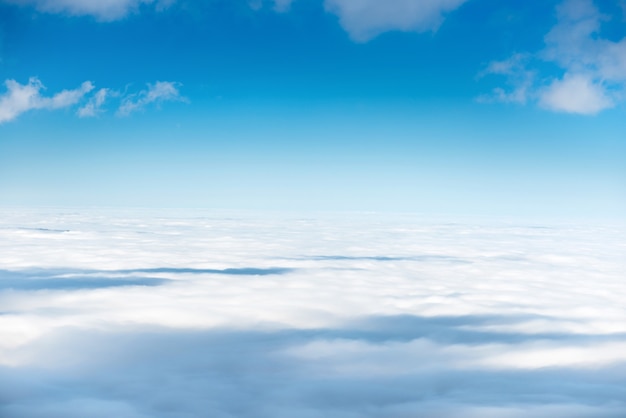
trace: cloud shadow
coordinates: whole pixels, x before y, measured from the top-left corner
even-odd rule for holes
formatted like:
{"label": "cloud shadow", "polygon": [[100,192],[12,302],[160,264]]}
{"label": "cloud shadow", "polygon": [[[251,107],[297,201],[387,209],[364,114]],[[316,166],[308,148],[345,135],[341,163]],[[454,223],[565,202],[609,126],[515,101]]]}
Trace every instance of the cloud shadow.
{"label": "cloud shadow", "polygon": [[216,269],[170,268],[140,268],[138,269],[110,270],[45,269],[37,269],[17,271],[0,270],[0,291],[9,289],[26,291],[41,290],[73,290],[106,288],[128,286],[160,286],[173,282],[173,280],[159,277],[138,277],[137,274],[163,274],[167,275],[190,274],[210,274],[240,276],[261,276],[286,274],[294,270],[289,268],[238,268]]}
{"label": "cloud shadow", "polygon": [[[438,351],[407,351],[402,358],[383,354],[395,346],[389,343],[427,340],[449,345],[482,341],[514,343],[525,340],[561,339],[560,335],[514,336],[510,333],[472,331],[463,327],[515,323],[530,317],[502,317],[485,315],[435,318],[403,316],[363,318],[334,328],[311,330],[235,330],[223,329],[202,331],[146,330],[129,329],[106,332],[69,330],[41,340],[38,345],[46,359],[44,365],[25,368],[0,368],[0,416],[28,418],[40,417],[119,416],[130,417],[259,417],[263,418],[310,417],[350,418],[357,417],[444,417],[453,416],[616,417],[626,416],[626,365],[620,364],[597,368],[550,368],[530,370],[459,368],[439,359]],[[374,352],[348,353],[335,364],[326,362],[323,352],[305,358],[289,355],[290,350],[319,342],[349,344],[361,342],[378,347]],[[344,373],[341,368],[359,356],[360,365],[382,368],[384,373]],[[625,335],[611,335],[607,339],[626,341]],[[570,337],[588,341],[595,337],[587,335]]]}

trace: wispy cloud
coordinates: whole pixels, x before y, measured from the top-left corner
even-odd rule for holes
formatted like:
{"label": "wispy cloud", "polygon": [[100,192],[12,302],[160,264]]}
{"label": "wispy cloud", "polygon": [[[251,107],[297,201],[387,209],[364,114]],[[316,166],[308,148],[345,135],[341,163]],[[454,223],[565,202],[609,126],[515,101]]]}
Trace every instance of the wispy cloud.
{"label": "wispy cloud", "polygon": [[33,6],[39,11],[49,13],[59,13],[77,16],[91,16],[103,21],[111,21],[123,18],[132,12],[138,11],[140,7],[146,5],[155,5],[156,9],[163,9],[176,0],[4,0],[4,1],[15,4]]}
{"label": "wispy cloud", "polygon": [[281,13],[289,11],[294,0],[248,0],[248,4],[250,8],[256,11],[261,10],[266,2],[272,5],[274,11]]}
{"label": "wispy cloud", "polygon": [[329,12],[337,15],[342,26],[349,34],[352,39],[358,42],[365,42],[387,31],[425,32],[437,30],[442,23],[446,14],[459,7],[468,0],[390,0],[386,1],[374,0],[325,0],[325,8]]}
{"label": "wispy cloud", "polygon": [[168,101],[187,101],[187,99],[180,95],[179,87],[180,83],[159,81],[154,84],[148,84],[148,88],[141,91],[135,94],[131,94],[124,97],[120,106],[118,109],[117,114],[121,116],[126,116],[134,112],[142,110],[147,106],[153,103],[159,104]]}
{"label": "wispy cloud", "polygon": [[103,88],[96,92],[84,106],[78,109],[77,114],[80,118],[89,117],[93,117],[102,112],[102,107],[106,100],[109,95],[110,97],[113,93],[109,89]]}
{"label": "wispy cloud", "polygon": [[135,93],[127,93],[123,95],[119,92],[108,88],[102,88],[89,95],[95,88],[94,84],[89,81],[84,82],[78,89],[64,90],[51,96],[41,95],[45,88],[41,81],[35,77],[31,77],[25,85],[13,80],[6,80],[5,84],[7,91],[0,96],[0,124],[14,120],[22,114],[29,111],[40,109],[52,110],[73,107],[81,102],[85,103],[75,112],[79,117],[83,118],[96,116],[105,112],[104,104],[111,99],[117,99],[118,106],[117,115],[126,116],[134,112],[142,110],[150,104],[158,104],[168,101],[188,101],[179,92],[179,83],[171,82],[157,82],[153,84],[148,84],[148,88]]}
{"label": "wispy cloud", "polygon": [[289,10],[294,0],[274,0],[274,9],[278,12],[285,12]]}
{"label": "wispy cloud", "polygon": [[[554,111],[590,115],[612,108],[626,99],[626,36],[620,40],[612,40],[601,36],[602,23],[610,18],[601,14],[592,0],[566,0],[557,7],[557,24],[544,36],[545,48],[532,54],[517,54],[504,61],[491,63],[483,74],[497,74],[506,76],[507,88],[496,88],[491,95],[481,96],[480,100],[522,103],[533,102],[546,109]],[[561,76],[553,76],[541,73],[537,64],[546,62],[554,64],[561,70]]]}
{"label": "wispy cloud", "polygon": [[495,88],[491,94],[483,95],[478,98],[478,102],[497,102],[525,104],[533,97],[533,87],[536,80],[536,72],[528,69],[527,64],[530,58],[528,54],[516,54],[505,60],[501,61],[494,61],[489,64],[487,68],[478,75],[479,78],[492,74],[504,76],[508,84],[514,87],[508,90],[500,87]]}
{"label": "wispy cloud", "polygon": [[93,84],[88,81],[84,82],[80,87],[72,90],[64,90],[52,96],[47,97],[42,96],[41,92],[45,88],[39,79],[32,77],[27,84],[21,84],[14,80],[6,80],[5,85],[7,90],[4,94],[0,96],[0,123],[11,121],[15,119],[23,113],[36,109],[46,109],[51,110],[69,107],[76,104],[88,93],[94,88]]}

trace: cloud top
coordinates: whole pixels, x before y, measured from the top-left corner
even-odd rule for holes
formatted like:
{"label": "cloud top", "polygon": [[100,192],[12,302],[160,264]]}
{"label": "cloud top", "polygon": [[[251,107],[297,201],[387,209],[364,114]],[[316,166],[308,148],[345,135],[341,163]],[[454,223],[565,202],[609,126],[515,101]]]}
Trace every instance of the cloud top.
{"label": "cloud top", "polygon": [[0,216],[0,417],[181,417],[185,416],[246,417],[502,417],[625,417],[626,410],[626,329],[623,228],[559,225],[538,229],[521,224],[426,223],[421,217],[356,214],[318,219],[237,216],[231,213],[118,211],[73,212],[4,210]]}

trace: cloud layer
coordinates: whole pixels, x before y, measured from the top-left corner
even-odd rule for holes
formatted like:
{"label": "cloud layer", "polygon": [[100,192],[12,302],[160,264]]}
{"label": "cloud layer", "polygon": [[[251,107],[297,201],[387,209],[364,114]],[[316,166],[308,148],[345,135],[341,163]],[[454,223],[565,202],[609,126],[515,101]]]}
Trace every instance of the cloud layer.
{"label": "cloud layer", "polygon": [[[611,18],[600,13],[592,0],[566,0],[557,7],[557,24],[544,36],[545,48],[533,54],[517,54],[504,61],[491,63],[485,73],[504,75],[508,82],[508,89],[498,88],[489,96],[483,96],[481,100],[492,100],[517,103],[536,102],[542,107],[553,111],[591,115],[616,106],[626,100],[626,38],[611,40],[600,35],[603,22]],[[540,64],[545,62],[553,64],[559,67],[561,75],[556,77],[542,75],[538,69]]]}
{"label": "cloud layer", "polygon": [[411,417],[415,416],[478,417],[619,417],[626,413],[626,328],[623,227],[575,227],[568,225],[429,223],[414,217],[366,215],[318,218],[282,218],[199,212],[142,213],[130,211],[81,213],[4,210],[0,219],[0,409],[0,415],[26,417],[77,417],[81,416],[172,417],[207,415],[219,417]]}

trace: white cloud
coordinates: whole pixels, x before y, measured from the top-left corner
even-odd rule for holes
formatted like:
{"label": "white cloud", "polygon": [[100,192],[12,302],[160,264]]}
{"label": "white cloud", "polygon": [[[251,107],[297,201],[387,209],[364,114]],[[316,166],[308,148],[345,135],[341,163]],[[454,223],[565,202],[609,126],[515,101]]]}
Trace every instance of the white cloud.
{"label": "white cloud", "polygon": [[131,12],[138,10],[141,5],[156,4],[157,10],[166,7],[174,1],[172,0],[4,0],[12,3],[22,5],[31,5],[35,7],[40,11],[50,13],[64,13],[77,16],[92,16],[100,20],[107,21],[117,20],[124,17]]}
{"label": "white cloud", "polygon": [[595,114],[603,110],[613,107],[614,103],[608,95],[601,83],[595,81],[589,76],[578,74],[574,75],[566,74],[563,79],[553,81],[552,84],[540,93],[539,105],[551,110],[582,114]]}
{"label": "white cloud", "polygon": [[40,102],[43,108],[53,109],[57,109],[71,106],[77,103],[88,93],[93,90],[94,86],[91,82],[87,81],[82,84],[80,88],[73,90],[64,90],[51,97],[47,98],[46,97],[40,98]]}
{"label": "white cloud", "polygon": [[274,0],[274,9],[278,12],[285,12],[289,10],[293,1],[294,0]]}
{"label": "white cloud", "polygon": [[501,61],[497,61],[491,62],[487,68],[479,74],[479,78],[489,74],[495,74],[505,76],[512,85],[516,86],[508,91],[502,88],[495,88],[491,95],[483,95],[478,98],[478,102],[499,102],[524,104],[529,100],[532,95],[532,90],[536,75],[536,73],[527,69],[526,64],[529,57],[525,54],[515,54],[508,59]]}
{"label": "white cloud", "polygon": [[180,93],[178,87],[180,83],[170,82],[157,82],[153,84],[148,84],[148,88],[136,93],[130,93],[123,96],[119,92],[106,88],[101,88],[89,97],[88,94],[94,89],[94,85],[89,81],[84,82],[78,89],[64,90],[54,95],[48,97],[41,95],[45,87],[37,77],[31,77],[26,85],[13,80],[5,80],[7,91],[0,96],[0,124],[14,120],[21,114],[30,110],[41,109],[54,110],[74,106],[88,96],[88,100],[75,112],[80,118],[93,117],[104,112],[103,106],[108,100],[116,98],[120,100],[117,115],[125,116],[140,110],[153,103],[158,104],[168,101],[188,101]]}
{"label": "white cloud", "polygon": [[390,0],[386,1],[374,0],[325,0],[325,7],[327,11],[337,15],[343,28],[347,31],[352,39],[358,42],[365,42],[385,32],[390,31],[424,32],[437,30],[443,21],[445,14],[458,8],[468,0]]}
{"label": "white cloud", "polygon": [[142,110],[148,105],[156,102],[157,104],[168,101],[186,101],[187,99],[180,95],[179,88],[178,90],[179,83],[171,82],[164,82],[158,81],[154,84],[148,84],[148,88],[139,92],[139,93],[127,95],[122,101],[117,113],[121,116],[126,116],[134,112]]}
{"label": "white cloud", "polygon": [[[534,54],[524,54],[529,57],[521,66],[515,55],[502,63],[518,61],[502,72],[499,62],[491,63],[485,73],[505,75],[510,89],[496,88],[489,98],[496,101],[524,103],[531,98],[545,108],[554,111],[591,115],[613,107],[626,98],[626,37],[616,41],[600,37],[600,31],[603,23],[611,17],[602,15],[591,0],[566,0],[557,7],[557,23],[545,36],[545,48]],[[538,62],[547,62],[556,64],[564,74],[561,76],[550,76],[536,77],[537,71],[533,70],[532,59]]]}
{"label": "white cloud", "polygon": [[[626,378],[626,313],[622,304],[626,295],[623,227],[547,225],[541,228],[512,224],[427,223],[422,217],[370,215],[278,218],[198,211],[182,212],[1,210],[0,221],[0,387],[4,388],[0,415],[25,417],[148,416],[332,417],[444,416],[449,417],[516,417],[625,416],[623,383]],[[136,284],[156,279],[169,279],[149,287]]]}
{"label": "white cloud", "polygon": [[262,10],[266,2],[273,5],[273,11],[280,13],[284,13],[289,11],[294,0],[248,0],[248,5],[252,10],[257,11]]}
{"label": "white cloud", "polygon": [[112,92],[107,88],[103,88],[97,91],[84,106],[78,109],[77,114],[80,118],[87,117],[93,117],[102,111],[102,107],[108,96],[112,96]]}
{"label": "white cloud", "polygon": [[252,10],[257,11],[262,9],[263,7],[263,0],[248,0],[248,5]]}
{"label": "white cloud", "polygon": [[41,90],[46,89],[38,78],[33,77],[29,79],[28,83],[23,85],[14,80],[6,80],[5,85],[8,91],[0,96],[0,123],[7,122],[13,120],[23,113],[35,109],[47,109],[51,110],[63,108],[71,106],[77,103],[89,92],[94,88],[93,84],[88,81],[84,82],[79,88],[72,90],[64,90],[50,97],[45,97],[41,95]]}

